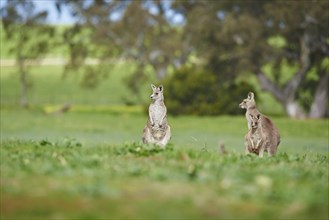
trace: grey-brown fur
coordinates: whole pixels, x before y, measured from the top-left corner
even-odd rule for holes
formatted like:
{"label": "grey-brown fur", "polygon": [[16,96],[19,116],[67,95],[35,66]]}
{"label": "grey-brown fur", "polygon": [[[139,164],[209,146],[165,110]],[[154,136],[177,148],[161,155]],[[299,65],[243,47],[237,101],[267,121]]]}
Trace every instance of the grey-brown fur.
{"label": "grey-brown fur", "polygon": [[249,129],[247,135],[246,133],[244,141],[245,147],[245,154],[254,153],[256,154],[263,158],[263,152],[265,151],[266,147],[268,144],[268,136],[263,132],[261,122],[261,116],[260,114],[254,115],[250,114],[249,116],[251,124],[251,128]]}
{"label": "grey-brown fur", "polygon": [[256,104],[254,98],[254,94],[250,91],[246,100],[245,98],[240,104],[240,108],[246,109],[246,116],[248,124],[248,132],[245,136],[245,148],[246,153],[255,153],[262,157],[264,151],[267,151],[269,154],[271,156],[276,154],[277,148],[280,142],[280,135],[278,130],[271,120],[267,117],[259,112],[256,107]]}
{"label": "grey-brown fur", "polygon": [[167,110],[164,101],[163,91],[163,87],[161,84],[158,88],[152,84],[151,86],[153,91],[152,95],[149,97],[153,100],[149,107],[149,117],[146,125],[143,132],[143,137],[142,139],[144,144],[155,144],[161,147],[165,147],[170,139],[171,135],[171,130],[167,120]]}
{"label": "grey-brown fur", "polygon": [[239,105],[240,108],[245,109],[246,109],[246,114],[245,114],[247,121],[248,125],[248,129],[252,128],[251,127],[251,120],[249,116],[250,114],[255,115],[259,114],[261,113],[257,110],[256,105],[254,98],[254,93],[250,92],[248,93],[248,97],[242,101]]}

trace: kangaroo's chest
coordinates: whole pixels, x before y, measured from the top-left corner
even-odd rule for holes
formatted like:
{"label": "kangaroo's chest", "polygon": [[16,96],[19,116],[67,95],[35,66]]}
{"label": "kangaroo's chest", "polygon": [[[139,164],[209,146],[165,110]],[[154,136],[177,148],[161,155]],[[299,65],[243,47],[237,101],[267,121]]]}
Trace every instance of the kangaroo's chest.
{"label": "kangaroo's chest", "polygon": [[253,134],[252,132],[251,139],[251,140],[254,144],[261,140],[262,140],[263,137],[262,136],[261,130],[259,129],[257,129]]}
{"label": "kangaroo's chest", "polygon": [[155,104],[151,104],[149,108],[150,116],[154,122],[158,122],[162,120],[166,113],[166,107],[163,105]]}

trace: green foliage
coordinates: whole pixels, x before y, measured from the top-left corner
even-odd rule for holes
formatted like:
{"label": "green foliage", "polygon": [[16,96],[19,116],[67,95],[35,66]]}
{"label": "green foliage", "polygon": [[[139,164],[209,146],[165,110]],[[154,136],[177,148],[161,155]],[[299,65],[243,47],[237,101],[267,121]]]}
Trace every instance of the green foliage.
{"label": "green foliage", "polygon": [[35,146],[52,146],[57,147],[55,146],[68,147],[66,148],[73,147],[80,147],[83,145],[80,142],[73,138],[66,138],[59,142],[52,142],[46,139],[43,139],[36,143],[35,142]]}
{"label": "green foliage", "polygon": [[277,36],[273,36],[269,38],[268,39],[267,41],[269,45],[273,47],[274,48],[280,49],[285,47],[287,43],[285,39],[282,36],[278,35]]}
{"label": "green foliage", "polygon": [[194,67],[183,67],[183,68],[176,70],[172,76],[165,81],[165,90],[164,90],[168,112],[174,115],[184,114],[203,115],[236,114],[240,114],[241,112],[237,104],[244,98],[249,91],[255,91],[250,85],[243,82],[237,83],[219,83],[214,73]]}
{"label": "green foliage", "polygon": [[[68,29],[68,26],[54,25],[50,25],[50,26],[53,30],[52,36],[46,37],[45,37],[48,43],[47,49],[46,53],[41,56],[42,58],[46,57],[47,58],[67,58],[69,55],[67,46],[63,41],[62,35],[65,30]],[[0,21],[0,40],[1,44],[0,51],[0,58],[3,59],[15,59],[16,55],[12,49],[14,45],[13,44],[15,43],[14,39],[9,38],[6,38],[6,34],[3,23],[4,22]],[[40,39],[37,37],[33,37],[30,44],[35,45]]]}
{"label": "green foliage", "polygon": [[[328,55],[328,46],[327,42],[329,29],[328,22],[329,16],[328,9],[329,3],[325,1],[317,1],[302,0],[300,1],[251,1],[247,3],[243,1],[210,1],[204,4],[199,4],[194,1],[175,1],[174,8],[178,11],[184,11],[185,21],[184,34],[190,38],[197,52],[197,56],[213,71],[220,71],[224,74],[219,75],[220,81],[229,81],[243,74],[250,73],[257,75],[262,88],[272,94],[280,103],[290,117],[296,117],[307,114],[311,117],[325,117],[327,110],[326,105],[320,104],[328,101],[328,84],[322,83],[328,81],[328,77],[323,73],[328,72],[320,66]],[[293,101],[298,105],[299,110],[294,113],[288,111],[288,104]],[[264,67],[268,69],[270,64],[271,74],[265,76],[261,71]],[[311,75],[317,75],[316,79],[309,83],[307,78]],[[287,100],[292,97],[296,100]]]}
{"label": "green foliage", "polygon": [[49,40],[54,36],[55,32],[54,27],[49,25],[45,23],[47,16],[47,12],[45,11],[37,12],[33,2],[8,1],[5,7],[1,8],[2,16],[1,29],[5,34],[1,36],[2,40],[6,40],[9,53],[14,54],[16,61],[23,62],[20,60],[30,59],[34,59],[38,58],[42,55],[46,54],[51,46]]}
{"label": "green foliage", "polygon": [[133,155],[137,156],[146,157],[150,156],[155,155],[164,151],[171,151],[173,150],[173,146],[169,144],[165,149],[155,145],[146,145],[139,143],[134,142],[134,143],[129,144],[125,144],[124,147],[115,147],[114,150],[115,154],[120,155]]}

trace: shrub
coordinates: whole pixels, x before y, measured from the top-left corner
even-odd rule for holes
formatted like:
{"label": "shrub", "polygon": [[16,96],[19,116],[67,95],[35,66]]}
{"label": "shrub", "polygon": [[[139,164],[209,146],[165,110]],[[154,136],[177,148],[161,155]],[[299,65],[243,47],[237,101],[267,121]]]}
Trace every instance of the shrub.
{"label": "shrub", "polygon": [[242,114],[238,106],[239,102],[244,98],[249,91],[253,91],[253,89],[248,83],[219,83],[215,74],[206,70],[193,67],[184,67],[175,71],[173,75],[164,82],[165,90],[164,88],[165,102],[169,113],[175,115],[187,114],[200,115],[238,114]]}

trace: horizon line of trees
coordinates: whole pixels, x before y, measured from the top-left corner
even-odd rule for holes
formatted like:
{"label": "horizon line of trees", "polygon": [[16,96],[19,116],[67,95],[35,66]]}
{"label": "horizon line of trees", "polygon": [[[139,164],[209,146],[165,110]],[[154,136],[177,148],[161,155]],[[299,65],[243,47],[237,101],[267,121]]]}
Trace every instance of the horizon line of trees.
{"label": "horizon line of trees", "polygon": [[[134,60],[137,68],[127,82],[127,87],[135,93],[139,93],[139,85],[145,80],[145,69],[151,67],[158,80],[163,80],[167,77],[169,68],[178,71],[191,63],[191,59],[196,57],[200,61],[197,66],[211,75],[214,87],[232,88],[238,78],[246,79],[252,75],[256,76],[260,87],[271,94],[283,107],[288,116],[296,118],[320,118],[328,116],[329,48],[329,2],[316,0],[286,1],[273,0],[255,1],[215,1],[171,0],[117,1],[97,0],[89,1],[57,0],[53,2],[60,14],[65,6],[75,18],[77,23],[65,28],[61,35],[62,43],[68,47],[69,61],[65,67],[66,72],[79,72],[84,74],[83,85],[87,87],[97,86],[99,79],[108,73],[103,64],[108,58],[122,58]],[[54,46],[49,39],[55,37],[54,27],[46,23],[47,11],[37,11],[33,1],[8,1],[0,10],[6,39],[12,41],[11,51],[15,56],[21,83],[21,106],[28,106],[26,95],[29,83],[28,70],[25,61],[42,57]],[[99,65],[88,66],[86,59],[92,57],[99,59]]]}

